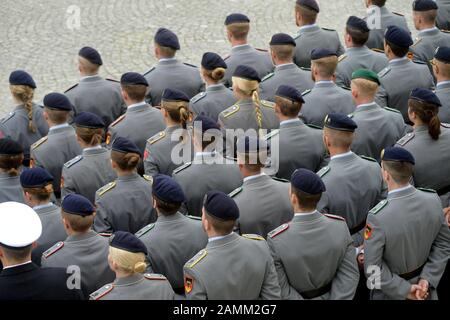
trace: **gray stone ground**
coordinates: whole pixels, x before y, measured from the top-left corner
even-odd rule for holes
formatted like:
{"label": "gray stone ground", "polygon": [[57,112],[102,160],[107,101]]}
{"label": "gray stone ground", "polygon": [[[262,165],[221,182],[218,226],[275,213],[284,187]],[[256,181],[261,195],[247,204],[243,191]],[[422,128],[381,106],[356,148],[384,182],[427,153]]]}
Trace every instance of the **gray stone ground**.
{"label": "gray stone ground", "polygon": [[[129,71],[144,72],[155,63],[152,53],[152,38],[156,30],[161,26],[168,27],[178,34],[182,47],[178,57],[185,61],[199,65],[203,51],[213,51],[225,56],[230,49],[225,37],[223,22],[227,14],[234,12],[246,13],[252,19],[251,44],[261,48],[267,48],[272,34],[279,32],[296,33],[293,9],[295,0],[224,0],[220,1],[204,0],[41,0],[2,0],[0,6],[0,117],[13,107],[8,88],[8,79],[10,72],[16,69],[24,69],[32,74],[37,84],[36,100],[42,99],[45,94],[54,91],[63,91],[78,81],[76,58],[79,48],[87,45],[97,48],[103,56],[104,64],[101,72],[103,76],[118,79],[122,73]],[[337,29],[341,35],[348,15],[364,16],[364,0],[319,0],[321,7],[320,26]],[[411,27],[411,0],[396,0],[387,2],[391,10],[405,14]],[[75,14],[71,10],[73,5],[80,9],[80,27],[76,28]]]}

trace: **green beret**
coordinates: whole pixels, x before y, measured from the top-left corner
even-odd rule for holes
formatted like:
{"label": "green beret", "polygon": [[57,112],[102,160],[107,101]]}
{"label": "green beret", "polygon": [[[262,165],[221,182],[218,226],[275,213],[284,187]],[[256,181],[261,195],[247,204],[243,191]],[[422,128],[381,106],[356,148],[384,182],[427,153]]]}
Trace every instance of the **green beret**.
{"label": "green beret", "polygon": [[367,69],[361,69],[354,71],[352,74],[352,80],[355,79],[365,79],[376,83],[379,85],[380,85],[380,81],[378,76],[377,73]]}

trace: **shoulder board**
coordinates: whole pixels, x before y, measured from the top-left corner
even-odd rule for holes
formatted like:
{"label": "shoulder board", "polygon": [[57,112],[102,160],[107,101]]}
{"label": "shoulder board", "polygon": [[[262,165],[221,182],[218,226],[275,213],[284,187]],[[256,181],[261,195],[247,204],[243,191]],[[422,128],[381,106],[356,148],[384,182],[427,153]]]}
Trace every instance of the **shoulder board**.
{"label": "shoulder board", "polygon": [[63,92],[66,93],[75,88],[79,85],[78,83],[74,85],[69,88],[68,89]]}
{"label": "shoulder board", "polygon": [[47,141],[48,137],[49,136],[46,136],[42,138],[33,144],[31,145],[31,149],[35,149],[37,148]]}
{"label": "shoulder board", "polygon": [[235,104],[222,112],[222,115],[226,118],[227,118],[234,114],[240,110],[240,106],[237,104]]}
{"label": "shoulder board", "polygon": [[114,285],[112,284],[108,284],[99,289],[91,294],[90,293],[90,298],[93,300],[98,300],[100,299],[109,293],[114,289]]}
{"label": "shoulder board", "polygon": [[383,53],[384,55],[384,50],[382,50],[378,48],[372,48],[371,50],[378,53]]}
{"label": "shoulder board", "polygon": [[343,90],[351,91],[351,88],[346,86],[342,86],[339,88],[345,89]]}
{"label": "shoulder board", "polygon": [[103,196],[106,193],[114,188],[115,188],[116,184],[115,180],[114,182],[111,182],[106,185],[105,186],[101,188],[97,191],[99,196]]}
{"label": "shoulder board", "polygon": [[417,38],[414,40],[416,40],[411,47],[413,47],[420,43],[422,40],[422,38]]}
{"label": "shoulder board", "polygon": [[412,60],[412,62],[418,64],[423,65],[427,65],[427,63],[423,61],[417,60]]}
{"label": "shoulder board", "polygon": [[351,113],[347,115],[349,118],[353,118],[354,117],[354,113]]}
{"label": "shoulder board", "polygon": [[268,52],[268,50],[267,49],[255,48],[257,51],[264,52]]}
{"label": "shoulder board", "polygon": [[154,71],[156,67],[154,65],[152,68],[143,74],[145,76],[149,74],[153,71]]}
{"label": "shoulder board", "polygon": [[263,82],[271,78],[275,75],[275,73],[271,73],[267,75],[260,81]]}
{"label": "shoulder board", "polygon": [[146,273],[145,275],[144,273],[144,278],[148,280],[166,280],[168,279],[164,276],[160,274],[156,274]]}
{"label": "shoulder board", "polygon": [[44,258],[48,258],[55,253],[60,250],[64,246],[64,242],[60,241],[44,252],[43,255]]}
{"label": "shoulder board", "polygon": [[441,126],[445,128],[450,128],[450,124],[448,123],[441,123]]}
{"label": "shoulder board", "polygon": [[312,124],[306,124],[307,126],[314,129],[323,130],[323,128],[319,126]]}
{"label": "shoulder board", "polygon": [[202,219],[203,218],[196,216],[188,215],[185,217],[192,219],[192,220],[201,221]]}
{"label": "shoulder board", "polygon": [[278,235],[285,231],[289,228],[289,224],[284,224],[274,230],[268,233],[268,235],[270,238],[274,238]]}
{"label": "shoulder board", "polygon": [[184,65],[195,68],[199,68],[197,66],[187,63],[183,63]]}
{"label": "shoulder board", "polygon": [[120,81],[114,79],[108,78],[106,78],[106,80],[111,82],[120,83]]}
{"label": "shoulder board", "polygon": [[191,166],[192,163],[190,162],[187,163],[177,168],[173,171],[173,174],[176,174],[182,171]]}
{"label": "shoulder board", "polygon": [[190,260],[186,263],[186,267],[191,268],[192,268],[196,265],[203,259],[207,256],[207,251],[208,250],[204,249],[199,252]]}
{"label": "shoulder board", "polygon": [[144,173],[143,178],[147,181],[151,183],[149,184],[153,184],[153,177],[148,175],[145,175]]}
{"label": "shoulder board", "polygon": [[15,112],[10,112],[6,117],[1,120],[1,123],[5,123],[12,118],[15,114]]}
{"label": "shoulder board", "polygon": [[410,133],[409,133],[399,140],[397,143],[398,144],[402,146],[404,146],[410,141],[414,138],[415,134],[416,133],[412,132]]}
{"label": "shoulder board", "polygon": [[286,179],[276,177],[272,177],[273,180],[285,183],[289,183],[290,181]]}
{"label": "shoulder board", "polygon": [[83,156],[81,155],[78,156],[69,161],[64,164],[64,167],[69,168],[80,161],[81,160],[83,159]]}
{"label": "shoulder board", "polygon": [[398,113],[400,114],[402,113],[398,110],[393,108],[387,107],[384,108],[384,109],[389,111],[392,112]]}
{"label": "shoulder board", "polygon": [[230,58],[232,56],[230,54],[226,56],[223,58],[224,61]]}
{"label": "shoulder board", "polygon": [[153,223],[150,224],[144,227],[137,232],[136,231],[135,236],[139,238],[141,237],[150,231],[155,227],[155,224]]}
{"label": "shoulder board", "polygon": [[229,193],[229,197],[233,198],[234,197],[239,194],[239,193],[243,191],[243,187],[238,187],[240,188],[237,188],[231,192]]}
{"label": "shoulder board", "polygon": [[338,62],[340,62],[347,58],[347,55],[345,54],[342,54],[340,57],[339,55]]}
{"label": "shoulder board", "polygon": [[254,234],[244,234],[241,236],[247,239],[256,240],[258,241],[265,240],[262,236]]}
{"label": "shoulder board", "polygon": [[166,134],[165,131],[162,131],[148,139],[147,143],[148,142],[151,145],[155,143],[165,137]]}
{"label": "shoulder board", "polygon": [[372,162],[377,162],[377,160],[371,157],[363,155],[360,155],[361,158]]}
{"label": "shoulder board", "polygon": [[110,238],[112,235],[112,233],[101,232],[103,233],[98,233],[98,235],[99,235],[106,238]]}
{"label": "shoulder board", "polygon": [[434,194],[438,193],[433,189],[425,188],[417,188],[418,190],[429,193],[436,193]]}
{"label": "shoulder board", "polygon": [[394,14],[399,16],[404,17],[404,15],[400,13],[395,12],[391,12]]}
{"label": "shoulder board", "polygon": [[275,104],[272,102],[264,100],[261,100],[261,104],[265,107],[269,108],[274,109]]}
{"label": "shoulder board", "polygon": [[391,68],[389,67],[387,67],[378,73],[379,77],[383,77],[388,74],[391,70]]}
{"label": "shoulder board", "polygon": [[295,40],[296,40],[301,37],[301,35],[303,34],[299,33],[297,34],[293,37],[294,39]]}
{"label": "shoulder board", "polygon": [[324,214],[324,216],[325,216],[332,219],[343,221],[345,222],[346,221],[345,218],[344,218],[340,216],[329,214]]}
{"label": "shoulder board", "polygon": [[325,176],[331,169],[329,166],[327,166],[323,168],[317,173],[321,178]]}
{"label": "shoulder board", "polygon": [[124,120],[126,115],[124,114],[122,115],[109,125],[111,126],[109,127],[112,127],[116,125],[122,121],[123,120]]}
{"label": "shoulder board", "polygon": [[313,90],[310,89],[305,90],[302,94],[302,96],[304,96],[308,94]]}
{"label": "shoulder board", "polygon": [[377,214],[379,212],[387,205],[388,201],[389,200],[382,200],[382,201],[378,203],[375,207],[370,210],[369,213],[373,214]]}
{"label": "shoulder board", "polygon": [[310,72],[311,70],[311,68],[304,67],[300,67],[301,70],[302,68],[302,70]]}
{"label": "shoulder board", "polygon": [[265,140],[269,140],[273,137],[279,134],[280,130],[278,129],[276,129],[271,131],[265,136],[264,137]]}
{"label": "shoulder board", "polygon": [[336,30],[328,28],[326,28],[322,27],[321,29],[328,31],[332,31],[336,32]]}
{"label": "shoulder board", "polygon": [[448,33],[450,34],[450,30],[441,29],[441,32]]}
{"label": "shoulder board", "polygon": [[207,93],[206,92],[202,92],[198,94],[191,99],[191,103],[195,103],[201,100],[207,96]]}

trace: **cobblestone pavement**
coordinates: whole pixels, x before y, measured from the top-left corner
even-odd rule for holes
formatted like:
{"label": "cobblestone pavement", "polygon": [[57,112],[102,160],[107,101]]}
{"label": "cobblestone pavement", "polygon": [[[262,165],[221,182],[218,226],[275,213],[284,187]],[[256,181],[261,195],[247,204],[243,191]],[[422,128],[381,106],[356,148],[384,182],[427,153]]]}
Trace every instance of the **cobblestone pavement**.
{"label": "cobblestone pavement", "polygon": [[[104,63],[101,73],[103,76],[118,79],[122,73],[129,71],[144,72],[155,63],[152,53],[152,38],[156,30],[161,26],[168,27],[178,34],[181,44],[181,51],[178,55],[181,60],[199,65],[203,51],[213,51],[226,56],[230,46],[226,41],[223,23],[226,15],[233,12],[241,12],[247,14],[252,20],[250,42],[257,47],[267,48],[272,34],[279,32],[296,33],[293,11],[295,0],[224,0],[220,1],[204,0],[49,0],[2,0],[0,6],[0,116],[13,108],[8,87],[8,75],[14,69],[24,69],[31,73],[37,83],[36,100],[41,100],[46,93],[53,91],[63,91],[78,81],[76,58],[79,48],[87,45],[97,48],[102,55]],[[351,14],[364,16],[364,0],[319,0],[321,7],[320,26],[337,29],[341,35],[347,18]],[[405,14],[411,27],[411,0],[390,0],[387,4],[391,10]],[[80,18],[79,29],[76,22],[77,8],[79,8]]]}

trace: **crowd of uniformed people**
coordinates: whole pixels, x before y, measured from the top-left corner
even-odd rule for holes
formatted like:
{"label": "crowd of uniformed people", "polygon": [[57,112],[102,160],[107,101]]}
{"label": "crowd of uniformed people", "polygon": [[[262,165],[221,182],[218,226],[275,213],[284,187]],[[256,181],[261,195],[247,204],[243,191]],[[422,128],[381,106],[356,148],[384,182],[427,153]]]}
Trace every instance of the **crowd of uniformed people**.
{"label": "crowd of uniformed people", "polygon": [[10,92],[16,105],[0,124],[0,299],[143,299],[245,299],[380,299],[417,300],[449,299],[450,213],[450,33],[450,0],[411,0],[417,38],[413,40],[405,17],[389,11],[384,0],[364,0],[367,7],[378,14],[379,27],[371,29],[370,18],[348,17],[342,43],[337,31],[319,27],[316,21],[321,9],[315,0],[295,0],[295,22],[300,30],[295,37],[282,33],[273,35],[268,50],[256,49],[247,42],[251,20],[242,13],[229,14],[225,21],[226,35],[232,47],[228,58],[209,51],[203,55],[200,69],[175,58],[181,48],[178,37],[171,30],[161,27],[154,36],[154,55],[159,62],[145,74],[126,72],[117,82],[98,75],[103,62],[99,51],[87,46],[78,51],[79,83],[64,93],[48,93],[40,103],[34,102],[35,81],[25,70],[14,70],[9,77]]}

